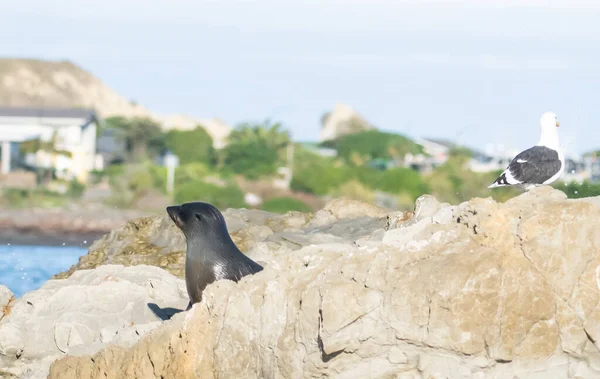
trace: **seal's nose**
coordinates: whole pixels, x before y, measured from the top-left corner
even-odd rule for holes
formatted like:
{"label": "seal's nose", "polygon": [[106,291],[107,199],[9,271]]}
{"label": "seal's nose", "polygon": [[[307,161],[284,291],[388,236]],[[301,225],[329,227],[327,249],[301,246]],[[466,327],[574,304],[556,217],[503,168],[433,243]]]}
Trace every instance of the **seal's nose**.
{"label": "seal's nose", "polygon": [[180,206],[176,205],[178,206],[168,206],[166,209],[167,213],[171,216],[178,214],[180,209]]}
{"label": "seal's nose", "polygon": [[182,223],[181,224],[180,211],[181,207],[179,206],[170,206],[166,208],[167,213],[177,226],[181,227]]}

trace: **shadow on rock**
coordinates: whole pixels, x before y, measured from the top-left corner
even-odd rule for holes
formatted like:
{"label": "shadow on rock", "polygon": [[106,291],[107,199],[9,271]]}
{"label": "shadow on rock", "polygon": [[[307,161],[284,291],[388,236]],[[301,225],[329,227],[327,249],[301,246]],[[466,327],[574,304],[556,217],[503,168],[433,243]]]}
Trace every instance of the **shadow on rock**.
{"label": "shadow on rock", "polygon": [[148,303],[147,305],[150,310],[158,317],[162,320],[165,321],[170,319],[176,314],[183,311],[182,309],[178,309],[170,307],[161,308],[161,307],[154,303]]}

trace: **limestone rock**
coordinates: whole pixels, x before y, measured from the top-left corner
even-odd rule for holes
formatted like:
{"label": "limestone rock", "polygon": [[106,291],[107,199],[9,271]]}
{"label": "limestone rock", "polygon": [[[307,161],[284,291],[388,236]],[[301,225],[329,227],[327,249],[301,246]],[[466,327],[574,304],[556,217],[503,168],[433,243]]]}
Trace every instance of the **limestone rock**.
{"label": "limestone rock", "polygon": [[15,298],[13,293],[5,285],[0,285],[0,321],[5,317],[10,314],[11,310],[11,304]]}
{"label": "limestone rock", "polygon": [[377,206],[354,200],[343,198],[335,199],[327,203],[323,209],[325,211],[329,211],[336,219],[349,218],[354,218],[365,217],[363,216],[378,218],[384,217],[393,210],[386,210]]}
{"label": "limestone rock", "polygon": [[122,227],[112,231],[93,243],[90,247],[87,255],[80,257],[79,262],[67,271],[53,276],[57,279],[67,278],[76,270],[94,268],[102,264],[113,264],[130,265],[147,264],[164,268],[175,275],[183,277],[185,244],[184,236],[166,216],[150,216],[130,221]]}
{"label": "limestone rock", "polygon": [[189,301],[184,281],[157,267],[141,265],[131,267],[105,265],[94,270],[79,270],[67,279],[47,281],[40,289],[26,294],[12,303],[10,312],[0,320],[0,365],[7,375],[24,375],[34,378],[46,378],[49,364],[55,359],[64,355],[92,354],[108,344],[127,346],[132,344],[145,334],[157,327],[176,310],[184,310]]}
{"label": "limestone rock", "polygon": [[[237,209],[228,209],[223,212],[230,235],[242,252],[254,251],[252,258],[269,260],[273,252],[281,253],[289,249],[297,249],[306,244],[345,241],[352,244],[354,238],[359,238],[371,234],[375,226],[382,226],[388,211],[366,203],[344,199],[336,199],[325,205],[324,209],[315,214],[296,212],[289,212],[282,215],[259,210]],[[165,215],[145,217],[133,220],[105,235],[90,246],[88,254],[81,257],[78,263],[65,272],[57,274],[53,278],[66,278],[78,269],[89,269],[105,264],[137,265],[142,264],[158,266],[179,277],[184,278],[184,268],[186,244],[183,235],[168,217],[165,211]],[[254,249],[259,243],[269,240],[272,244],[270,252],[266,252],[261,247]],[[268,255],[263,257],[261,251]]]}
{"label": "limestone rock", "polygon": [[90,356],[68,356],[52,363],[49,378],[296,378],[490,378],[501,379],[528,378],[600,378],[600,238],[595,221],[600,217],[600,208],[591,201],[567,200],[562,192],[540,187],[502,204],[489,199],[476,198],[452,207],[423,197],[412,218],[400,219],[391,228],[387,217],[367,217],[350,220],[333,218],[330,224],[288,230],[278,238],[295,237],[296,249],[279,243],[275,233],[256,243],[247,254],[264,258],[268,263],[263,271],[237,282],[219,281],[207,286],[203,299],[188,312],[180,313],[132,346],[110,346]]}
{"label": "limestone rock", "polygon": [[12,291],[5,286],[4,285],[0,285],[0,306],[4,306],[8,304],[11,299],[14,295],[13,295]]}
{"label": "limestone rock", "polygon": [[367,120],[348,105],[341,103],[337,103],[333,111],[325,115],[322,120],[320,135],[320,141],[333,140],[342,136],[367,130],[376,129]]}

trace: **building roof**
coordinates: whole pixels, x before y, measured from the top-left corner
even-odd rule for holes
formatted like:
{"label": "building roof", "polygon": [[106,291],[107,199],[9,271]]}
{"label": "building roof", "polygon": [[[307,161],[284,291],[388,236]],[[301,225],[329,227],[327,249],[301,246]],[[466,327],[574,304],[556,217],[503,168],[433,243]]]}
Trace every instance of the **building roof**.
{"label": "building roof", "polygon": [[449,140],[438,138],[432,138],[424,137],[426,138],[421,138],[422,140],[437,144],[447,148],[453,148],[458,146],[453,142]]}
{"label": "building roof", "polygon": [[55,118],[78,118],[93,119],[97,118],[96,113],[93,109],[75,108],[45,108],[23,107],[0,107],[0,117],[32,117]]}

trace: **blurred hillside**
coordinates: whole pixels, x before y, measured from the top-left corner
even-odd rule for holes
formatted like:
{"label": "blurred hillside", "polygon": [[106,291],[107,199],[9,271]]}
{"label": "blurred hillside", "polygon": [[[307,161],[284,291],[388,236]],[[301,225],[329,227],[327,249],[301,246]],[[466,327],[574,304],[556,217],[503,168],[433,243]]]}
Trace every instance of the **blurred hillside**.
{"label": "blurred hillside", "polygon": [[28,59],[6,59],[0,59],[0,105],[12,107],[44,107],[67,108],[94,108],[101,116],[106,117],[120,115],[127,117],[138,116],[151,116],[152,114],[149,110],[120,95],[115,91],[105,85],[102,81],[83,69],[68,61],[48,61]]}
{"label": "blurred hillside", "polygon": [[45,60],[0,58],[0,107],[67,108],[92,108],[102,117],[120,116],[127,117],[144,117],[149,118],[157,122],[166,129],[178,128],[183,129],[192,129],[201,122],[216,141],[217,145],[222,144],[221,140],[225,139],[231,130],[230,126],[217,119],[198,119],[181,114],[165,115],[160,115],[121,95],[106,85],[97,77],[69,61],[51,61]]}

